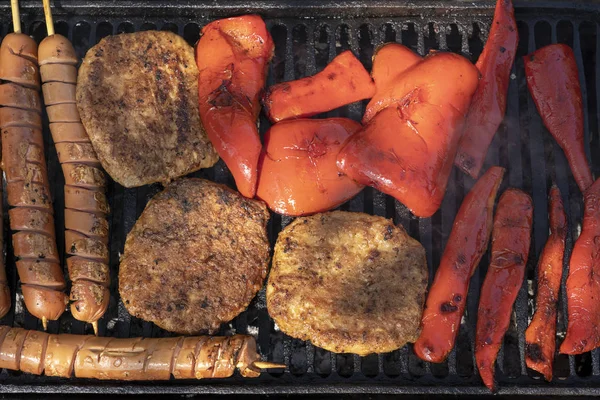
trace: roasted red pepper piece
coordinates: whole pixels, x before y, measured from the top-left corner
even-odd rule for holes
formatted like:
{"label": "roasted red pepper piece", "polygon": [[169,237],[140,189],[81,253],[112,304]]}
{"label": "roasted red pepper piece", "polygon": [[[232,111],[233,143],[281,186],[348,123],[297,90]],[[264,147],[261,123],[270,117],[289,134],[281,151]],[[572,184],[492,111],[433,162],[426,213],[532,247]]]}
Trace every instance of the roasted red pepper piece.
{"label": "roasted red pepper piece", "polygon": [[569,264],[569,273],[566,284],[568,311],[568,326],[566,336],[560,347],[560,352],[564,354],[580,354],[594,349],[600,346],[600,179],[587,189],[584,195],[584,215],[581,233],[574,246]]}
{"label": "roasted red pepper piece", "polygon": [[407,47],[397,43],[387,43],[378,48],[373,57],[373,64],[371,74],[376,86],[376,92],[367,106],[366,114],[376,113],[373,109],[381,101],[381,97],[390,92],[390,88],[394,83],[395,78],[422,60],[420,56]]}
{"label": "roasted red pepper piece", "polygon": [[530,196],[517,189],[508,189],[501,196],[497,207],[492,234],[491,261],[481,290],[476,329],[475,356],[479,373],[484,383],[490,390],[494,390],[494,377],[496,357],[501,346],[504,335],[508,328],[514,302],[523,283],[526,264],[528,258],[531,236],[533,207]]}
{"label": "roasted red pepper piece", "polygon": [[265,84],[268,64],[273,56],[274,44],[263,20],[258,15],[247,15],[240,17],[229,18],[211,22],[202,29],[202,35],[196,47],[196,59],[199,71],[199,96],[201,120],[211,141],[230,170],[241,194],[247,197],[254,197],[257,185],[259,156],[262,148],[256,122],[260,110],[259,95]]}
{"label": "roasted red pepper piece", "polygon": [[273,125],[264,136],[264,153],[262,159],[257,193],[257,197],[265,201],[270,208],[280,214],[298,216],[330,210],[356,195],[363,187],[344,175],[339,173],[336,164],[336,157],[344,141],[352,134],[361,128],[360,124],[352,120],[344,118],[333,118],[329,119],[302,119],[286,121]]}
{"label": "roasted red pepper piece", "polygon": [[567,227],[567,223],[560,192],[557,186],[552,186],[550,193],[550,209],[549,213],[550,227],[550,235],[540,257],[537,268],[538,272],[537,285],[536,310],[532,320],[525,333],[526,347],[525,353],[527,367],[542,373],[547,381],[552,381],[552,369],[556,344],[556,328],[557,306],[563,269],[563,264]]}
{"label": "roasted red pepper piece", "polygon": [[584,149],[584,129],[582,100],[577,66],[572,49],[565,44],[553,44],[542,48],[524,57],[526,77],[529,90],[545,125],[564,152],[568,161],[574,177],[582,193],[592,184],[593,180]]}
{"label": "roasted red pepper piece", "polygon": [[383,192],[393,196],[407,206],[418,217],[429,217],[438,209],[442,201],[455,156],[463,121],[480,76],[473,64],[463,57],[452,53],[435,53],[428,56],[420,63],[399,76],[393,85],[395,102],[377,115],[367,126],[349,138],[338,156],[338,168],[359,183],[373,186]]}
{"label": "roasted red pepper piece", "polygon": [[416,355],[426,361],[439,363],[444,361],[454,346],[466,304],[469,281],[487,248],[492,228],[493,212],[496,195],[505,171],[502,167],[492,167],[478,180],[464,200],[454,221],[453,227],[432,285],[428,293],[425,309],[422,318],[421,333],[413,348]]}
{"label": "roasted red pepper piece", "polygon": [[506,100],[511,70],[515,58],[518,42],[518,31],[511,0],[497,0],[494,17],[488,40],[476,65],[483,76],[473,97],[471,106],[465,122],[465,129],[459,143],[455,164],[463,171],[475,179],[478,177],[486,156],[488,148],[496,132],[504,117],[506,109]]}
{"label": "roasted red pepper piece", "polygon": [[307,77],[294,81],[284,82],[271,86],[267,91],[263,99],[263,104],[266,114],[272,122],[276,122],[292,118],[307,117],[331,110],[354,102],[372,97],[375,93],[375,84],[361,62],[349,50],[343,52],[336,57],[320,72],[313,76]]}

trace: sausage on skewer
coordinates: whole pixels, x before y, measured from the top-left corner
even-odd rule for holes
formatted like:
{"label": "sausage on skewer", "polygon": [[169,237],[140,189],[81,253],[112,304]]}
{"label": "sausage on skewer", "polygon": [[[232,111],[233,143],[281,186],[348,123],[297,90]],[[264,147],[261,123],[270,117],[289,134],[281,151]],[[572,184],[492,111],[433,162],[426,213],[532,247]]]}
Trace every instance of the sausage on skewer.
{"label": "sausage on skewer", "polygon": [[108,380],[168,380],[172,376],[176,379],[224,378],[232,376],[236,368],[243,377],[259,377],[261,368],[284,368],[284,365],[260,361],[254,338],[246,335],[236,335],[228,337],[199,336],[193,337],[151,338],[121,338],[97,337],[90,335],[50,334],[5,326],[0,326],[0,368],[18,370],[38,375],[85,378]]}
{"label": "sausage on skewer", "polygon": [[0,47],[0,118],[2,133],[2,167],[6,175],[10,224],[17,269],[21,279],[24,302],[29,312],[36,317],[41,319],[45,329],[48,320],[57,320],[64,311],[68,299],[63,291],[65,284],[57,251],[52,202],[49,188],[41,126],[41,104],[39,95],[40,81],[37,64],[37,46],[34,40],[28,36],[20,33],[12,33],[5,37]]}
{"label": "sausage on skewer", "polygon": [[74,48],[67,38],[57,34],[51,34],[41,42],[38,52],[43,94],[50,122],[50,128],[65,178],[65,245],[68,270],[72,285],[70,296],[72,315],[78,320],[91,323],[97,335],[98,329],[97,321],[105,314],[110,298],[109,286],[110,280],[108,261],[108,228],[107,215],[109,208],[105,195],[106,177],[100,166],[100,163],[82,124],[76,106],[75,90],[76,86],[76,69],[77,59]]}

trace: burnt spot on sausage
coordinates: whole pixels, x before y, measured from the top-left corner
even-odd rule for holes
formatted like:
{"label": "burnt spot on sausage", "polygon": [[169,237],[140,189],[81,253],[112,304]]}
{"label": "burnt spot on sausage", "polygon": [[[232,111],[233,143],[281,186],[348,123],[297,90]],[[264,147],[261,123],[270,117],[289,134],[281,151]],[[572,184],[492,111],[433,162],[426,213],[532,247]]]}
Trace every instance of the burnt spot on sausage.
{"label": "burnt spot on sausage", "polygon": [[461,300],[462,302],[462,296],[460,294],[456,294],[453,298],[453,301],[456,303],[460,302]]}
{"label": "burnt spot on sausage", "polygon": [[501,46],[500,45],[499,50],[501,53],[505,53],[507,49],[505,47]]}
{"label": "burnt spot on sausage", "polygon": [[541,347],[536,343],[528,343],[530,342],[526,343],[525,349],[526,357],[530,359],[535,362],[540,362],[545,361],[545,358],[542,351]]}
{"label": "burnt spot on sausage", "polygon": [[334,80],[336,77],[336,73],[332,72],[328,74],[327,77],[330,80]]}
{"label": "burnt spot on sausage", "polygon": [[458,310],[458,307],[450,302],[443,302],[440,307],[440,311],[443,313],[450,313],[454,312]]}
{"label": "burnt spot on sausage", "polygon": [[462,265],[463,265],[467,262],[465,254],[461,252],[457,256],[457,262]]}

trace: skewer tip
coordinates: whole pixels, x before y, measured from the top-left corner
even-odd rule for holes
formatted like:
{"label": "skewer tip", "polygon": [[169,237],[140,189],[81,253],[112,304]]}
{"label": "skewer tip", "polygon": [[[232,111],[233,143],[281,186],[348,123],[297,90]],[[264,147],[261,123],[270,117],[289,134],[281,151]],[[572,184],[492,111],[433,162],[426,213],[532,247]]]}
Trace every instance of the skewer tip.
{"label": "skewer tip", "polygon": [[98,336],[98,323],[99,322],[95,321],[91,323],[92,326],[94,331],[94,335],[97,336]]}
{"label": "skewer tip", "polygon": [[46,22],[47,32],[48,36],[51,36],[55,34],[54,27],[52,13],[51,14],[50,0],[42,0],[43,4],[43,8]]}
{"label": "skewer tip", "polygon": [[46,317],[42,317],[41,320],[42,318],[42,323],[44,331],[48,331],[47,330],[48,321]]}
{"label": "skewer tip", "polygon": [[20,15],[19,11],[19,7],[18,0],[11,0],[11,8],[13,24],[13,31],[16,33],[21,33]]}
{"label": "skewer tip", "polygon": [[260,369],[270,369],[268,368],[277,369],[285,369],[287,365],[283,364],[276,363],[265,361],[255,361],[254,363],[253,361],[253,366]]}

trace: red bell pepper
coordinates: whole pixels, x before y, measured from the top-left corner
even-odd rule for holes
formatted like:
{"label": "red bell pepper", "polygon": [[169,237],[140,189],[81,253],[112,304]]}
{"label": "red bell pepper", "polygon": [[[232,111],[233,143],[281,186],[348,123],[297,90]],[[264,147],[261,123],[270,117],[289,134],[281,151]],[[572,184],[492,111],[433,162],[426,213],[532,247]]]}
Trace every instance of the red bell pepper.
{"label": "red bell pepper", "polygon": [[383,96],[390,92],[391,87],[394,83],[395,78],[422,60],[420,56],[407,47],[397,43],[387,43],[377,49],[373,57],[373,64],[371,74],[376,86],[376,92],[367,106],[365,113],[369,115],[374,115],[380,110],[378,105],[381,101]]}
{"label": "red bell pepper", "polygon": [[560,352],[564,354],[580,354],[600,347],[600,179],[587,189],[584,195],[584,213],[582,231],[574,246],[569,264],[569,273],[566,284],[568,312],[568,324],[566,336],[560,347]]}
{"label": "red bell pepper", "polygon": [[339,173],[336,164],[336,157],[344,141],[352,134],[361,128],[360,124],[352,120],[344,118],[332,118],[330,119],[301,119],[280,122],[272,126],[266,134],[264,140],[264,153],[261,159],[261,164],[257,195],[261,199],[273,210],[283,215],[298,216],[331,210],[356,195],[363,187],[344,175]]}
{"label": "red bell pepper", "polygon": [[211,22],[202,29],[202,35],[196,47],[196,59],[199,71],[199,105],[201,120],[211,141],[230,170],[241,194],[247,197],[254,197],[257,185],[259,156],[262,148],[256,122],[260,110],[259,95],[265,84],[268,64],[273,56],[274,44],[263,20],[257,15],[246,16],[223,19]]}
{"label": "red bell pepper", "polygon": [[543,374],[548,381],[552,381],[552,372],[556,341],[556,328],[557,306],[563,269],[563,264],[567,227],[567,223],[560,192],[557,186],[552,186],[550,193],[550,209],[549,213],[550,227],[550,235],[540,257],[537,268],[538,274],[537,285],[536,310],[532,320],[525,333],[526,346],[525,350],[526,362],[528,367]]}
{"label": "red bell pepper", "polygon": [[481,291],[476,329],[475,352],[476,364],[483,382],[490,390],[494,390],[494,375],[496,358],[509,325],[513,306],[523,282],[529,251],[531,235],[533,207],[530,196],[517,189],[507,189],[500,198],[494,220],[492,237],[491,260]]}
{"label": "red bell pepper", "polygon": [[593,183],[593,179],[586,156],[584,148],[584,138],[583,107],[577,66],[572,49],[564,44],[554,44],[542,48],[524,57],[527,82],[529,90],[546,127],[565,153],[574,177],[582,193]]}
{"label": "red bell pepper", "polygon": [[442,201],[455,156],[463,121],[479,78],[479,73],[472,63],[463,57],[453,53],[432,53],[417,65],[395,78],[389,98],[391,105],[380,112],[360,131],[350,137],[338,155],[338,169],[359,183],[372,186],[383,192],[393,196],[407,206],[418,217],[429,217],[438,209]]}
{"label": "red bell pepper", "polygon": [[416,355],[426,361],[439,363],[444,361],[454,346],[466,304],[469,282],[487,248],[492,228],[493,210],[497,192],[505,171],[502,167],[492,167],[478,180],[464,200],[454,221],[453,227],[432,285],[428,293],[421,325],[421,333],[413,348]]}
{"label": "red bell pepper", "polygon": [[511,0],[497,0],[494,17],[488,40],[476,65],[482,76],[473,98],[469,113],[465,122],[465,129],[459,143],[455,164],[463,171],[475,179],[478,177],[490,144],[496,132],[504,117],[506,109],[506,100],[511,69],[515,58],[518,42],[518,31]]}
{"label": "red bell pepper", "polygon": [[263,104],[266,114],[272,122],[276,122],[292,118],[308,117],[340,107],[354,102],[372,97],[375,92],[375,84],[361,62],[355,57],[351,51],[347,50],[337,56],[320,72],[312,76],[289,82],[284,82],[271,86],[267,91],[263,99]]}

